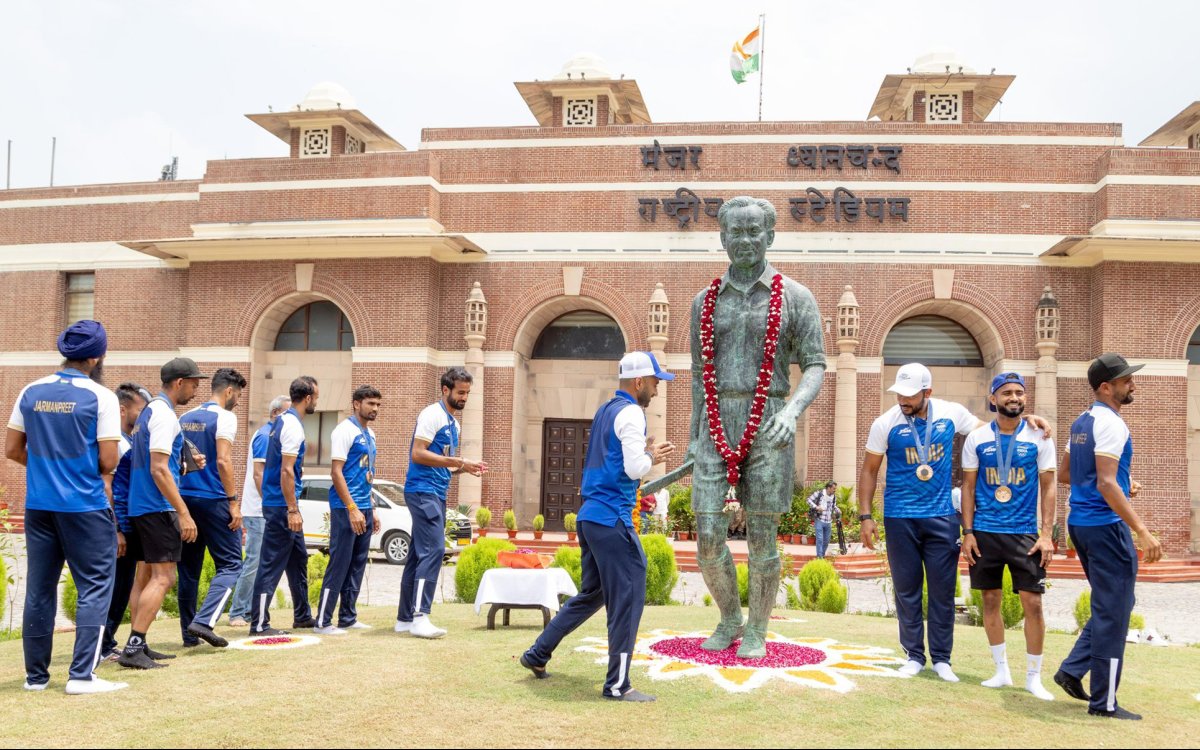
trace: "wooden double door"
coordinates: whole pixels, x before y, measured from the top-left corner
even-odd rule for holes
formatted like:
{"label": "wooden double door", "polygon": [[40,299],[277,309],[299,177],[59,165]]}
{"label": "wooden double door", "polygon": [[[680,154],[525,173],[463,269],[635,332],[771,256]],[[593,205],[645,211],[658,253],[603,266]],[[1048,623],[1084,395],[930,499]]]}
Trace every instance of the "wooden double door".
{"label": "wooden double door", "polygon": [[546,419],[543,428],[541,499],[541,512],[545,519],[545,529],[549,531],[563,531],[562,518],[569,513],[578,513],[581,502],[580,490],[586,451],[590,436],[591,420]]}

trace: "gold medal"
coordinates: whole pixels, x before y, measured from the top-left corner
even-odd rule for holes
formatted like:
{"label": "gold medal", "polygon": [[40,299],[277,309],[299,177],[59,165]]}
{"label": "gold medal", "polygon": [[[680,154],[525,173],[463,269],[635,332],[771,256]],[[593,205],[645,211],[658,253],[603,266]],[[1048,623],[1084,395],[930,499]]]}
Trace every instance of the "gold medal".
{"label": "gold medal", "polygon": [[1006,485],[1002,485],[995,490],[995,500],[1001,503],[1005,503],[1011,500],[1013,494],[1011,488]]}
{"label": "gold medal", "polygon": [[933,478],[934,474],[933,468],[929,465],[923,463],[916,468],[916,475],[919,480],[925,482]]}
{"label": "gold medal", "polygon": [[366,474],[366,479],[368,483],[368,484],[372,484],[374,476],[372,471],[368,471]]}

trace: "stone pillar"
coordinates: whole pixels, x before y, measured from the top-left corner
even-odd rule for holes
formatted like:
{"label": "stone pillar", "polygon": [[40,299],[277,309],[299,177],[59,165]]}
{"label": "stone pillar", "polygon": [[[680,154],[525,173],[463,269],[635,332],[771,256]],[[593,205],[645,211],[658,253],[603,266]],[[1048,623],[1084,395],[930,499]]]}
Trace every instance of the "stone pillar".
{"label": "stone pillar", "polygon": [[[487,303],[479,282],[475,282],[469,294],[466,306],[464,336],[467,348],[465,359],[465,368],[473,377],[471,394],[463,413],[461,452],[463,456],[476,460],[483,457],[484,413],[484,360],[483,347],[486,340],[487,318]],[[482,478],[463,473],[459,478],[458,502],[479,506],[482,502]]]}
{"label": "stone pillar", "polygon": [[[665,350],[669,337],[669,302],[663,284],[659,281],[649,301],[648,328],[648,344],[650,352],[659,363],[661,367],[665,367]],[[667,382],[660,382],[658,386],[658,394],[647,410],[647,435],[655,437],[658,442],[667,439],[666,405],[667,401]],[[647,480],[664,474],[664,463],[653,466]]]}
{"label": "stone pillar", "polygon": [[1047,419],[1051,425],[1057,427],[1057,363],[1056,352],[1059,345],[1060,317],[1059,303],[1052,293],[1050,286],[1046,286],[1037,306],[1036,317],[1036,345],[1039,355],[1036,367],[1035,404],[1037,413]]}
{"label": "stone pillar", "polygon": [[840,485],[854,485],[857,481],[857,362],[856,353],[860,333],[859,306],[850,284],[846,285],[838,306],[838,355],[836,373],[836,394],[835,398],[833,480]]}

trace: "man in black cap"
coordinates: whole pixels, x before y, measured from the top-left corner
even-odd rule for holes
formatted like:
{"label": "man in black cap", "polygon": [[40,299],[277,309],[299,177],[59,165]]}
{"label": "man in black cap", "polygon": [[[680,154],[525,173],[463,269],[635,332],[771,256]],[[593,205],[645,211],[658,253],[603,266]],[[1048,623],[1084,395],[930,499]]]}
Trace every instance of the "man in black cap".
{"label": "man in black cap", "polygon": [[[1089,701],[1089,715],[1138,721],[1142,717],[1117,705],[1116,694],[1122,670],[1125,639],[1133,606],[1138,562],[1131,531],[1136,534],[1149,564],[1161,558],[1161,545],[1151,534],[1131,505],[1132,487],[1130,472],[1133,448],[1129,430],[1120,414],[1121,407],[1133,403],[1135,390],[1132,375],[1144,365],[1130,365],[1120,354],[1105,353],[1091,363],[1088,370],[1089,383],[1095,394],[1095,401],[1073,424],[1058,483],[1071,484],[1069,532],[1092,589],[1090,618],[1069,655],[1053,678],[1071,697]],[[1090,671],[1090,693],[1083,691],[1082,676]]]}
{"label": "man in black cap", "polygon": [[26,672],[25,690],[43,691],[49,682],[58,586],[64,562],[68,563],[78,591],[75,644],[66,690],[68,694],[111,692],[128,686],[124,683],[106,681],[92,674],[100,657],[101,638],[113,585],[117,546],[116,530],[102,477],[116,469],[121,425],[117,396],[98,384],[107,347],[106,331],[98,321],[86,320],[73,324],[60,335],[57,348],[66,360],[58,372],[27,385],[19,394],[7,427],[6,457],[26,467],[25,523],[28,564],[22,632]]}
{"label": "man in black cap", "polygon": [[161,368],[162,391],[142,410],[132,434],[128,513],[142,546],[143,560],[150,568],[150,577],[139,597],[129,639],[117,663],[129,668],[149,669],[165,666],[153,660],[147,652],[146,636],[160,609],[165,595],[175,582],[177,564],[181,561],[183,543],[195,541],[197,534],[197,526],[180,494],[179,485],[182,473],[194,463],[192,468],[203,469],[205,457],[198,452],[190,452],[191,462],[183,460],[185,440],[174,408],[191,401],[203,376],[195,362],[187,358],[175,358]]}

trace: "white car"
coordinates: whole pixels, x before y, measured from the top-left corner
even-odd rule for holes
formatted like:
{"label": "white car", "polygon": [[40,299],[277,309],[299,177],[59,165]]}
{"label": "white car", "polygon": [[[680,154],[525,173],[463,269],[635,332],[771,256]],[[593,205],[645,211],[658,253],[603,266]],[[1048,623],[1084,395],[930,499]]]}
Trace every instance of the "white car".
{"label": "white car", "polygon": [[[388,563],[403,565],[407,559],[411,546],[412,518],[406,505],[402,486],[394,482],[377,479],[373,484],[374,514],[380,519],[381,531],[371,535],[371,548],[383,553]],[[298,499],[303,519],[306,546],[311,549],[327,550],[329,546],[329,491],[333,482],[329,475],[306,474],[303,478],[301,491]],[[453,509],[447,509],[447,519],[453,521],[456,528],[454,544],[447,541],[446,560],[458,555],[461,545],[469,543],[471,536],[471,521]]]}

